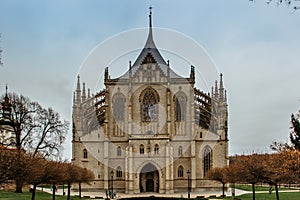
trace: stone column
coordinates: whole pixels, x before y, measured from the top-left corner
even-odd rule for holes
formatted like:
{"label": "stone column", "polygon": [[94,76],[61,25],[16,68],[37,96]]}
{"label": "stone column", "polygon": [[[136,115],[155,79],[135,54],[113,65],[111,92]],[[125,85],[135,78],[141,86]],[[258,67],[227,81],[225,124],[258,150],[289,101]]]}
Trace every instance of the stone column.
{"label": "stone column", "polygon": [[170,187],[169,183],[170,179],[170,165],[169,167],[170,162],[169,157],[170,157],[169,152],[169,145],[166,145],[166,150],[165,165],[166,166],[165,169],[166,169],[165,174],[165,193],[168,194],[169,192]]}
{"label": "stone column", "polygon": [[129,175],[128,182],[128,192],[129,194],[133,194],[134,190],[134,184],[133,186],[134,181],[134,177],[133,162],[133,149],[131,145],[129,148],[129,153],[128,164],[129,162],[128,169],[128,174],[129,172],[128,177]]}
{"label": "stone column", "polygon": [[103,154],[104,159],[103,168],[104,172],[103,170],[104,182],[104,190],[108,190],[109,188],[109,152],[108,154],[109,150],[109,141],[107,140],[104,141],[103,153],[104,155]]}
{"label": "stone column", "polygon": [[195,149],[196,151],[195,142],[196,141],[191,141],[191,189],[193,192],[196,187],[196,172],[197,168],[196,161],[196,154]]}
{"label": "stone column", "polygon": [[170,135],[171,131],[171,93],[169,87],[167,90],[167,134]]}
{"label": "stone column", "polygon": [[173,170],[174,168],[173,161],[174,163],[173,158],[173,148],[174,147],[170,146],[170,154],[169,159],[170,163],[169,168],[170,166],[170,189],[169,193],[174,193],[174,187],[173,182],[174,178],[174,174]]}

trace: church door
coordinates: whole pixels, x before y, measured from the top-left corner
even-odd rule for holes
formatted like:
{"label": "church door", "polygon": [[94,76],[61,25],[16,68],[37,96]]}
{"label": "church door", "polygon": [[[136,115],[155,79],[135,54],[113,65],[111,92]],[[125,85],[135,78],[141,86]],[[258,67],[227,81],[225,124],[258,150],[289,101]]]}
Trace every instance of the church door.
{"label": "church door", "polygon": [[154,192],[154,183],[153,179],[147,179],[146,184],[146,191],[149,192]]}
{"label": "church door", "polygon": [[149,163],[142,168],[142,169],[140,173],[140,192],[159,192],[159,173],[156,167],[153,165]]}

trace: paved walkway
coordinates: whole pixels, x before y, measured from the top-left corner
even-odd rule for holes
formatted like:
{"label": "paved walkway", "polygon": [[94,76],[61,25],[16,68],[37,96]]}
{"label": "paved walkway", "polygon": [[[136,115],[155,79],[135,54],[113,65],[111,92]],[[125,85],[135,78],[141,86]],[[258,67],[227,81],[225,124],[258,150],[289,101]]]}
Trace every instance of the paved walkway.
{"label": "paved walkway", "polygon": [[[178,198],[182,197],[187,198],[187,193],[177,193],[169,194],[149,193],[133,194],[117,193],[117,199],[123,198],[140,197],[147,197],[151,196],[162,197],[174,197]],[[214,196],[220,196],[222,193],[222,191],[206,191],[208,192],[191,193],[191,198],[195,198],[198,196],[203,196],[207,197]],[[99,197],[106,198],[106,194],[101,192],[82,192],[81,195],[82,197],[86,196],[91,198],[92,199]],[[252,192],[235,189],[235,192],[236,196],[242,195],[243,194],[250,193]],[[56,192],[57,195],[63,195],[63,189],[59,188]],[[48,193],[52,193],[52,189],[51,191],[50,188],[43,188],[43,191]],[[229,189],[225,192],[226,196],[231,196],[231,189]],[[71,190],[71,196],[79,195],[79,193]],[[67,193],[67,188],[65,188],[65,193]],[[37,188],[38,190],[42,190],[42,188]]]}
{"label": "paved walkway", "polygon": [[[178,198],[182,197],[187,198],[187,193],[178,193],[168,194],[150,193],[132,194],[118,193],[117,195],[117,199],[127,198],[136,197],[147,197],[151,196],[162,197],[174,197]],[[220,196],[222,193],[222,191],[206,191],[208,192],[191,193],[191,198],[195,198],[198,196],[206,196],[204,197],[211,199],[209,200],[213,200],[214,196]],[[93,199],[101,197],[104,199],[106,198],[106,194],[101,192],[82,192],[81,195],[82,197],[86,196],[91,198],[89,199]],[[235,196],[239,196],[243,194],[252,193],[252,191],[247,191],[236,189],[235,190]],[[232,194],[232,190],[230,187],[225,193],[226,196],[231,196]],[[299,192],[299,190],[282,190],[278,192]],[[50,188],[43,188],[43,191],[48,193],[52,193],[52,189],[51,191]],[[56,193],[58,195],[63,195],[63,189],[58,189]],[[71,190],[71,196],[77,196],[80,194],[77,192],[75,192]],[[268,191],[256,191],[256,193],[268,193]],[[65,193],[67,193],[67,188],[64,189]],[[38,190],[42,190],[42,188],[37,188]]]}

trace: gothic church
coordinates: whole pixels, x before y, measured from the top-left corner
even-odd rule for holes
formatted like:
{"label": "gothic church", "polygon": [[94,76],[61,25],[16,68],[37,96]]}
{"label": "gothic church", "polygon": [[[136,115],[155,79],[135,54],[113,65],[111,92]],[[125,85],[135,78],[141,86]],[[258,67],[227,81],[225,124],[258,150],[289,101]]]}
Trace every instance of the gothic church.
{"label": "gothic church", "polygon": [[186,192],[189,185],[192,192],[198,192],[215,188],[221,188],[220,184],[207,178],[207,174],[211,168],[228,166],[228,146],[227,121],[228,117],[226,92],[223,86],[222,73],[218,82],[214,87],[211,93],[207,93],[195,88],[195,69],[191,65],[189,77],[183,77],[175,73],[168,62],[162,56],[156,46],[153,38],[151,16],[151,11],[149,17],[150,23],[148,37],[144,47],[134,63],[130,62],[128,71],[122,76],[115,78],[110,77],[108,68],[105,69],[104,80],[104,89],[92,96],[85,88],[85,83],[81,88],[80,79],[78,75],[77,89],[74,93],[72,120],[73,124],[72,155],[72,163],[76,164],[93,171],[96,178],[90,184],[82,185],[83,190],[104,192],[110,190],[131,194],[136,194],[145,192],[164,193]]}

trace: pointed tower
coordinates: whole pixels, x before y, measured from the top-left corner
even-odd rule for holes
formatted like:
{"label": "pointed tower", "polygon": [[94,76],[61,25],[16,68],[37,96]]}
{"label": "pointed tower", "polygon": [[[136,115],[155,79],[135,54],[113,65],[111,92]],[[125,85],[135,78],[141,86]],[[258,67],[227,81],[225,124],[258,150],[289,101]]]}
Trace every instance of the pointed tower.
{"label": "pointed tower", "polygon": [[222,102],[224,101],[224,94],[223,79],[223,75],[221,72],[220,77],[220,81],[219,96],[219,101]]}
{"label": "pointed tower", "polygon": [[83,87],[82,96],[82,101],[83,103],[86,99],[86,94],[85,83],[83,83]]}
{"label": "pointed tower", "polygon": [[88,88],[88,97],[87,95],[88,99],[91,97],[90,92],[90,88]]}
{"label": "pointed tower", "polygon": [[218,83],[216,79],[215,84],[214,90],[215,88],[214,97],[217,101],[219,96],[218,89]]}
{"label": "pointed tower", "polygon": [[6,91],[4,99],[5,100],[1,103],[2,107],[2,114],[1,112],[3,120],[8,122],[9,121],[11,117],[12,105],[10,102],[10,100],[8,96],[8,87],[6,84]]}
{"label": "pointed tower", "polygon": [[78,74],[77,79],[77,84],[76,93],[75,104],[77,104],[81,103],[81,94],[80,81],[80,77]]}
{"label": "pointed tower", "polygon": [[153,39],[152,26],[152,7],[150,7],[149,22],[149,30],[147,39],[144,47],[133,65],[133,68],[140,66],[142,64],[155,61],[156,63],[160,64],[167,65],[167,64],[161,55],[157,48]]}

